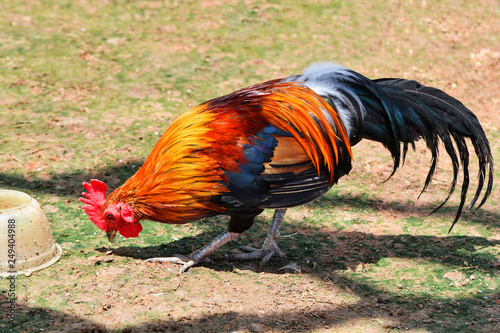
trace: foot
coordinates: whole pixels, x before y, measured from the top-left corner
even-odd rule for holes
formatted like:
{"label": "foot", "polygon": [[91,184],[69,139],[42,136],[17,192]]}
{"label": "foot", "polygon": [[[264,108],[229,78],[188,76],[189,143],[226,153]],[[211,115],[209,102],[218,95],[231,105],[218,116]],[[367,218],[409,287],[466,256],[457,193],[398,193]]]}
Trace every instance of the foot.
{"label": "foot", "polygon": [[201,262],[207,262],[211,261],[206,257],[211,253],[224,244],[239,235],[239,233],[234,233],[227,231],[225,231],[199,250],[195,251],[189,255],[179,255],[175,253],[173,257],[169,257],[151,258],[146,260],[147,262],[174,263],[182,265],[180,270],[180,274],[185,272],[189,268],[194,266]]}
{"label": "foot", "polygon": [[287,209],[276,209],[273,216],[273,220],[269,231],[263,246],[261,249],[257,249],[250,247],[245,246],[240,248],[242,250],[248,253],[243,254],[235,254],[227,255],[226,258],[230,260],[250,260],[261,259],[259,266],[263,266],[267,264],[273,255],[277,255],[283,258],[287,256],[278,248],[277,243],[280,237],[280,233],[279,231]]}
{"label": "foot", "polygon": [[252,260],[261,259],[259,266],[265,266],[269,261],[274,254],[285,259],[286,255],[278,248],[277,244],[268,244],[267,241],[261,249],[257,249],[252,247],[244,246],[240,248],[243,251],[248,253],[240,254],[234,254],[226,255],[227,260]]}
{"label": "foot", "polygon": [[210,260],[207,258],[202,258],[202,260],[195,260],[190,256],[192,255],[184,255],[174,254],[174,256],[172,257],[165,257],[151,258],[146,260],[146,262],[172,263],[178,264],[182,265],[182,266],[179,273],[183,273],[188,269],[193,266],[197,265],[200,262],[207,262]]}

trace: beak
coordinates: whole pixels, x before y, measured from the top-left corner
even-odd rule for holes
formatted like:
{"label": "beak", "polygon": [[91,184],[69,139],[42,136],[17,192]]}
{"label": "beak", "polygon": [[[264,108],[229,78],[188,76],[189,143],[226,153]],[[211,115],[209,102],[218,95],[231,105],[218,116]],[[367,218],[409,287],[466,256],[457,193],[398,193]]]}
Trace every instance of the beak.
{"label": "beak", "polygon": [[109,229],[107,232],[107,236],[109,241],[110,241],[112,244],[116,235],[117,231],[116,229]]}

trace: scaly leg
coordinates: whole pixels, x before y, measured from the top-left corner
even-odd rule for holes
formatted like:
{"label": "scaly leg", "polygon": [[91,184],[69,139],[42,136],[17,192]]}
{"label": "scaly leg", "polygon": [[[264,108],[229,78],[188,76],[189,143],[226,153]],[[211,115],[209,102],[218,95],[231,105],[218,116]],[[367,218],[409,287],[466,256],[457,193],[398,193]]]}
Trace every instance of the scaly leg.
{"label": "scaly leg", "polygon": [[285,215],[287,209],[276,209],[274,213],[272,223],[269,231],[265,241],[261,249],[257,249],[250,247],[245,246],[240,249],[244,251],[250,253],[240,254],[235,254],[227,255],[226,259],[233,260],[248,260],[261,259],[260,266],[264,266],[271,258],[275,254],[282,258],[287,256],[278,248],[277,243],[280,237],[280,228]]}
{"label": "scaly leg", "polygon": [[184,272],[189,268],[195,265],[204,260],[207,256],[226,243],[231,240],[240,235],[240,233],[234,233],[227,231],[225,231],[210,242],[210,243],[188,255],[180,255],[176,254],[172,257],[168,257],[152,258],[145,260],[148,262],[158,262],[163,263],[167,262],[179,264],[183,265],[180,270],[180,274]]}

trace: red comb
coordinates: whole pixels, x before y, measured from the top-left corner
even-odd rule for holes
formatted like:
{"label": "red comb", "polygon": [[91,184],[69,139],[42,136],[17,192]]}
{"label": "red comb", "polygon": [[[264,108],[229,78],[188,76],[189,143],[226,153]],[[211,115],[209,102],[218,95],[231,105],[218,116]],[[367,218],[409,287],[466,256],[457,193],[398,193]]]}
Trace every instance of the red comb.
{"label": "red comb", "polygon": [[105,221],[102,215],[102,209],[106,199],[105,195],[106,195],[107,186],[101,181],[92,178],[90,184],[85,182],[84,181],[83,186],[88,192],[82,192],[83,197],[78,200],[88,205],[83,207],[84,210],[97,227],[107,232],[105,225]]}

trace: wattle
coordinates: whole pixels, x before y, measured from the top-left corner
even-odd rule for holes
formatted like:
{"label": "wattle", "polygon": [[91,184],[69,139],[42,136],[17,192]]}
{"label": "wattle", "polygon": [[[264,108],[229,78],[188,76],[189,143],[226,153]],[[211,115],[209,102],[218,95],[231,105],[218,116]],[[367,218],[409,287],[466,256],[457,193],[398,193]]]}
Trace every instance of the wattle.
{"label": "wattle", "polygon": [[138,237],[143,228],[141,224],[138,222],[134,223],[128,223],[118,229],[119,232],[122,236],[126,238],[133,237]]}

